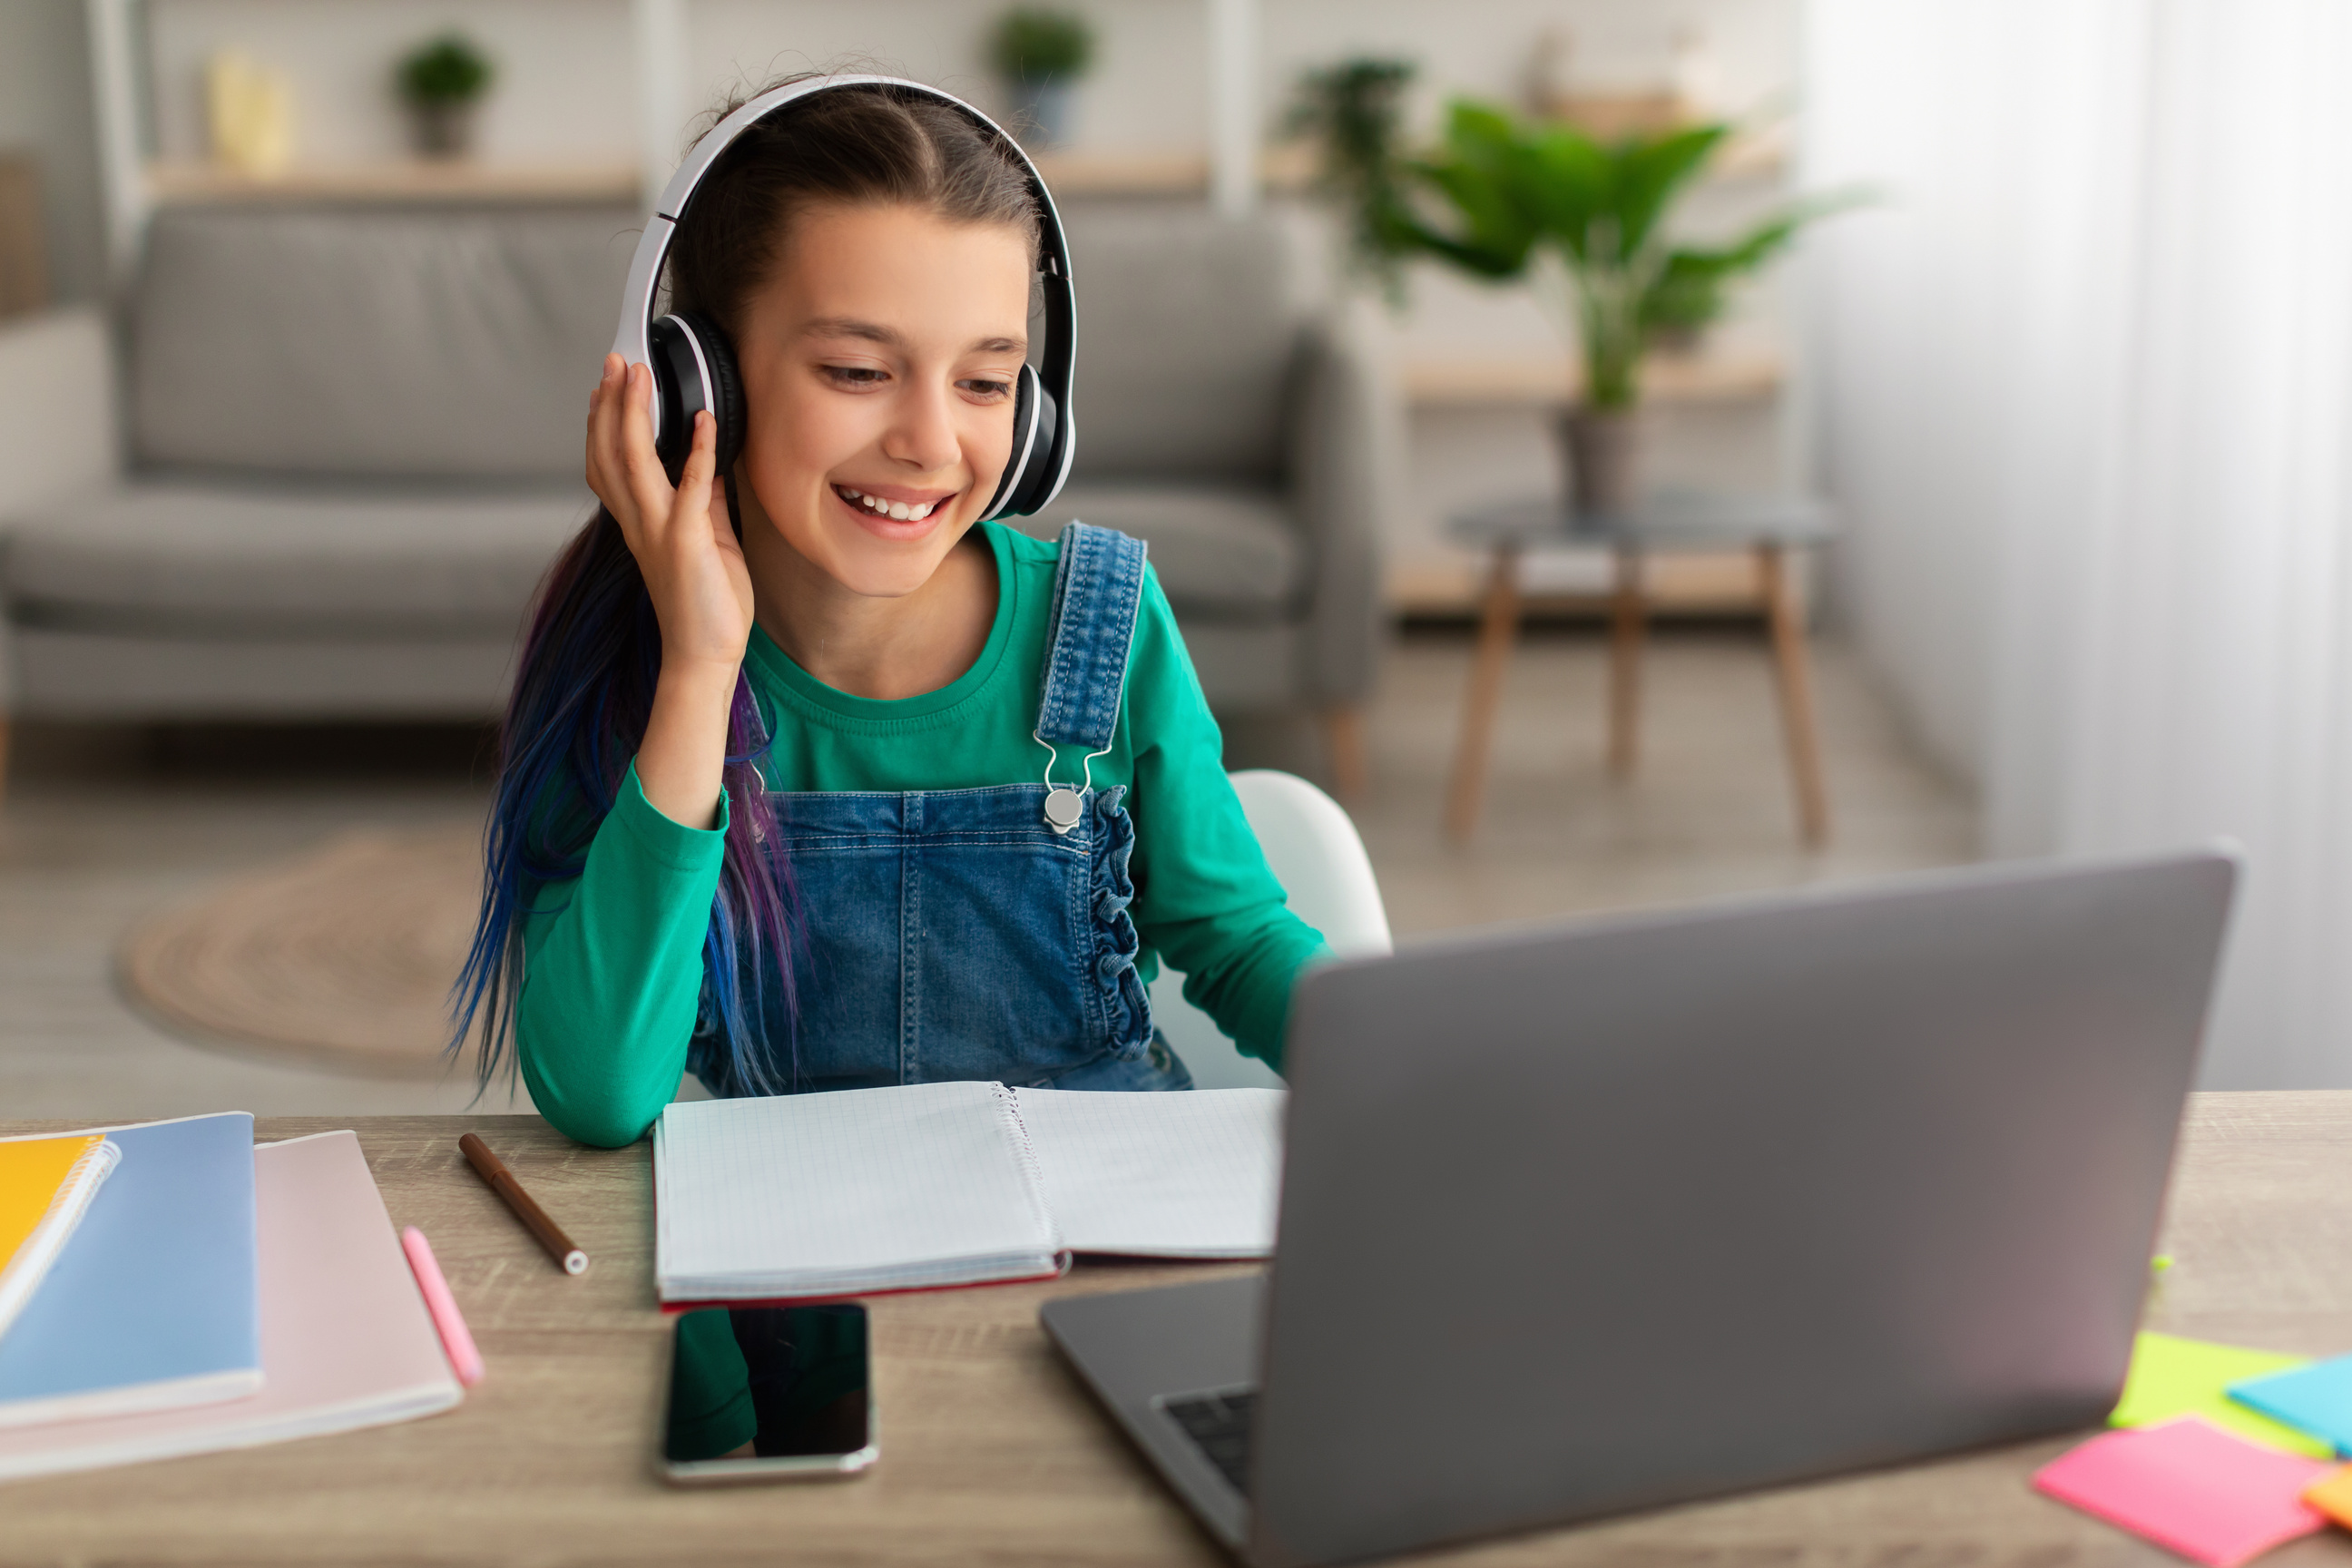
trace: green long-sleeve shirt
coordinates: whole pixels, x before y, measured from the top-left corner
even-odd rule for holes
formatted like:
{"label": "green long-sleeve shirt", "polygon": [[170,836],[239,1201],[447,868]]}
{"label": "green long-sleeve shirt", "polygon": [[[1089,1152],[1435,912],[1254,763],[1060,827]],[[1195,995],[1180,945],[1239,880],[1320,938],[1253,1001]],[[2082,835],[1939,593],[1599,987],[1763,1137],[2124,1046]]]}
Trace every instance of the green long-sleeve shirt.
{"label": "green long-sleeve shirt", "polygon": [[[533,890],[516,1027],[522,1072],[539,1110],[559,1129],[585,1142],[615,1146],[640,1137],[672,1095],[684,1066],[703,977],[702,942],[719,876],[723,831],[686,828],[647,804],[632,767],[592,841],[581,878]],[[1277,1065],[1290,985],[1300,967],[1323,950],[1320,936],[1289,911],[1222,767],[1222,742],[1157,576],[1147,574],[1113,748],[1089,764],[1095,786],[1126,785],[1137,835],[1131,863],[1143,979],[1158,973],[1160,955],[1185,974],[1184,993],[1246,1051]],[[820,684],[755,629],[744,665],[774,740],[762,771],[770,788],[782,791],[946,791],[1040,780],[1046,754],[1032,735],[1040,700],[1057,548],[995,524],[981,525],[998,574],[998,607],[986,645],[971,668],[944,689],[898,701],[858,698]],[[1080,773],[1080,748],[1063,747],[1054,777],[1066,782]]]}

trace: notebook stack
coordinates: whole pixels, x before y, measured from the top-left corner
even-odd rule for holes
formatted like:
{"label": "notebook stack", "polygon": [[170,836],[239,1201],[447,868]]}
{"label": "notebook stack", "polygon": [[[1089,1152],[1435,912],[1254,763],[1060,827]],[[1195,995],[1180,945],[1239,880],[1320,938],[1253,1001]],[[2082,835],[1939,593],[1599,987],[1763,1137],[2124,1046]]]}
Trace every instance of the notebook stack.
{"label": "notebook stack", "polygon": [[256,1148],[249,1114],[230,1113],[55,1136],[0,1140],[0,1479],[284,1440],[411,1418],[456,1405],[461,1394],[353,1132],[339,1131]]}

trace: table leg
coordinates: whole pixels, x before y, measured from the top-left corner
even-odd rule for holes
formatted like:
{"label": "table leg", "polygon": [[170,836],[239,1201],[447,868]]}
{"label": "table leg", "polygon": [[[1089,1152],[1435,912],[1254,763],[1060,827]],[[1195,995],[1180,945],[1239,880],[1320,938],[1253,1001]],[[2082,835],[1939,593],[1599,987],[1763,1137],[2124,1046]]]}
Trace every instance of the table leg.
{"label": "table leg", "polygon": [[1482,805],[1495,715],[1519,617],[1518,549],[1506,544],[1496,551],[1483,611],[1480,635],[1448,794],[1446,823],[1450,837],[1458,843],[1466,843],[1474,834]]}
{"label": "table leg", "polygon": [[1645,607],[1643,579],[1643,558],[1637,550],[1619,549],[1615,553],[1615,583],[1612,599],[1612,627],[1610,668],[1609,731],[1607,763],[1609,773],[1619,780],[1630,778],[1635,770],[1638,755],[1640,662],[1645,628]]}
{"label": "table leg", "polygon": [[1361,804],[1370,789],[1370,769],[1364,712],[1361,705],[1348,705],[1326,710],[1321,716],[1328,764],[1336,795],[1344,802]]}
{"label": "table leg", "polygon": [[1782,545],[1768,544],[1757,547],[1759,574],[1766,598],[1779,695],[1802,839],[1809,847],[1820,848],[1828,841],[1829,818],[1807,643]]}

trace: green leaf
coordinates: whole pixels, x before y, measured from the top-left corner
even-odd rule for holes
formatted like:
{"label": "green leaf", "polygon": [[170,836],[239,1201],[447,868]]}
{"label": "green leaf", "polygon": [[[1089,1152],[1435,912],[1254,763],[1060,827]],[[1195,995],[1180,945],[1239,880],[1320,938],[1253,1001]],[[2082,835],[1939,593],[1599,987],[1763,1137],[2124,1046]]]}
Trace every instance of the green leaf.
{"label": "green leaf", "polygon": [[1717,122],[1654,137],[1627,137],[1617,148],[1614,202],[1623,254],[1629,257],[1642,249],[1676,192],[1702,169],[1731,128]]}

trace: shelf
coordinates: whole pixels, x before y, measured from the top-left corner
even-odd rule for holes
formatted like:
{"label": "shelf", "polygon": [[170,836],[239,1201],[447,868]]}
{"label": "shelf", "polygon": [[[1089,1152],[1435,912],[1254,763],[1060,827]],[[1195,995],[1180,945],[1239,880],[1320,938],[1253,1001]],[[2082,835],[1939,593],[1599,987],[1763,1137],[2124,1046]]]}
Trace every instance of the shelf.
{"label": "shelf", "polygon": [[[1581,368],[1564,352],[1542,356],[1510,355],[1404,357],[1400,374],[1407,400],[1417,407],[1464,408],[1566,404],[1581,387]],[[1645,399],[1657,403],[1698,404],[1748,401],[1773,396],[1784,384],[1785,367],[1777,356],[1751,352],[1740,354],[1655,354],[1643,366],[1642,384]]]}
{"label": "shelf", "polygon": [[534,164],[410,160],[369,164],[295,166],[276,176],[261,177],[207,163],[157,163],[147,166],[147,183],[153,199],[162,204],[242,203],[284,201],[378,203],[515,202],[636,204],[641,198],[641,174],[635,164]]}
{"label": "shelf", "polygon": [[1205,153],[1181,153],[1056,151],[1032,154],[1040,176],[1055,196],[1179,196],[1202,195],[1209,188],[1209,162]]}
{"label": "shelf", "polygon": [[[1206,195],[1210,184],[1210,161],[1206,153],[1181,152],[1062,150],[1032,154],[1042,178],[1057,196],[1113,196],[1185,197]],[[1260,155],[1260,181],[1270,193],[1294,193],[1310,186],[1315,173],[1314,148],[1293,142],[1267,147]]]}

